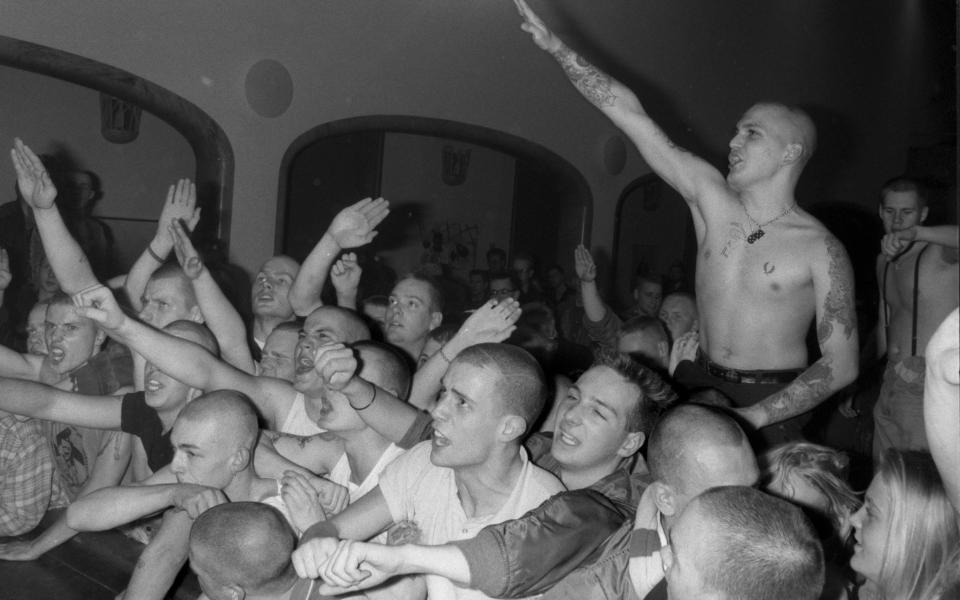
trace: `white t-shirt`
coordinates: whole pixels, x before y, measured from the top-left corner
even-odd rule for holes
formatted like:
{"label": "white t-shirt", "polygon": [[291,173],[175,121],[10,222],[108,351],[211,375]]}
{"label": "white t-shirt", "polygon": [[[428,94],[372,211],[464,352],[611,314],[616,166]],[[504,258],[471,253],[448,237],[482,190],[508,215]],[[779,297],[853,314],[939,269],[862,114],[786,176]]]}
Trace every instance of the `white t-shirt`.
{"label": "white t-shirt", "polygon": [[351,481],[352,473],[346,452],[342,454],[335,466],[329,472],[327,479],[335,483],[346,487],[349,493],[349,504],[353,503],[372,489],[378,484],[380,474],[392,461],[405,452],[403,449],[391,443],[385,450],[373,468],[362,483],[356,484]]}
{"label": "white t-shirt", "polygon": [[[451,468],[434,466],[430,461],[431,441],[424,441],[394,460],[381,474],[379,486],[394,521],[413,520],[421,531],[420,544],[441,544],[451,541],[471,538],[488,525],[518,518],[564,488],[558,479],[548,472],[530,463],[525,450],[520,448],[523,467],[514,489],[505,503],[495,514],[472,518],[467,518],[459,499],[454,472]],[[437,600],[479,600],[489,598],[480,592],[456,586],[446,578],[427,575],[428,597]]]}
{"label": "white t-shirt", "polygon": [[302,392],[297,392],[292,404],[282,425],[280,428],[280,432],[293,435],[310,436],[325,432],[326,430],[316,425],[309,417],[306,412],[305,405],[305,398]]}

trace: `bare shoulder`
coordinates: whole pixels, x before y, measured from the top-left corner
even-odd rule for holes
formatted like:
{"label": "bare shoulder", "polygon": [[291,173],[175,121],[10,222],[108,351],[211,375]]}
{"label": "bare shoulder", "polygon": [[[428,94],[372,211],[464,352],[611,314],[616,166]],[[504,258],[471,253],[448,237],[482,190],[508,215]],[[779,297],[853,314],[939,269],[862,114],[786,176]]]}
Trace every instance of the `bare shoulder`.
{"label": "bare shoulder", "polygon": [[849,259],[846,249],[841,241],[835,236],[818,220],[807,212],[801,212],[797,227],[797,241],[805,247],[805,253],[812,266],[828,266],[833,269],[837,266],[850,267]]}

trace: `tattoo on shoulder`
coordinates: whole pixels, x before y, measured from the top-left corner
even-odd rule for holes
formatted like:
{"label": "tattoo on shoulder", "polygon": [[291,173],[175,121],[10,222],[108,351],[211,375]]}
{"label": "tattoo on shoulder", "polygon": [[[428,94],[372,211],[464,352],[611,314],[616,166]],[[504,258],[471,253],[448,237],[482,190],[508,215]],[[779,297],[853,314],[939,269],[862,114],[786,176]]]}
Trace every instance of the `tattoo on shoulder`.
{"label": "tattoo on shoulder", "polygon": [[584,59],[568,48],[565,47],[554,54],[567,76],[578,90],[592,103],[598,107],[612,106],[616,100],[616,95],[612,93],[611,81],[610,77],[589,63]]}
{"label": "tattoo on shoulder", "polygon": [[762,407],[769,424],[774,424],[811,410],[827,397],[833,389],[834,376],[830,358],[824,357],[817,361],[797,377],[789,386],[773,397],[772,401]]}
{"label": "tattoo on shoulder", "polygon": [[844,338],[850,339],[856,328],[856,319],[854,306],[853,275],[851,264],[842,245],[837,238],[831,235],[826,238],[826,247],[829,261],[828,274],[830,288],[824,302],[823,313],[817,328],[818,341],[822,344],[832,336],[835,325],[843,327]]}

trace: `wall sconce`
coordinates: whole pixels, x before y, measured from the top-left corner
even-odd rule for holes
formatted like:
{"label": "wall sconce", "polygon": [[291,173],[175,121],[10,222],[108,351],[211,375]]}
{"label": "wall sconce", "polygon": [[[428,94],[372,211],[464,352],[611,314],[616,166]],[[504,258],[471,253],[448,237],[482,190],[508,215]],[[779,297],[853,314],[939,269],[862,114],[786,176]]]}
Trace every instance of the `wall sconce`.
{"label": "wall sconce", "polygon": [[453,186],[457,186],[463,184],[466,180],[471,154],[471,149],[457,150],[451,145],[444,145],[442,155],[442,180],[446,185]]}
{"label": "wall sconce", "polygon": [[142,108],[115,97],[100,93],[101,131],[104,138],[112,143],[123,144],[128,143],[136,139],[138,135]]}

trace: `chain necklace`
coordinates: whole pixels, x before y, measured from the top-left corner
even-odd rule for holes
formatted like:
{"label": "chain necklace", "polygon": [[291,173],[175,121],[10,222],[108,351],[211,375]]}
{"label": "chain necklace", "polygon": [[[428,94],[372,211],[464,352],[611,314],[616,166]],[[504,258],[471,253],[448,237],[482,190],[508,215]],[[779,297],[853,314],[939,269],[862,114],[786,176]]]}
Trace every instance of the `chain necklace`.
{"label": "chain necklace", "polygon": [[750,215],[745,206],[746,205],[741,204],[745,214],[754,227],[754,231],[747,236],[746,240],[748,244],[753,244],[764,236],[765,232],[763,228],[782,218],[791,212],[796,208],[796,203],[794,203],[777,216],[763,223],[759,223]]}

